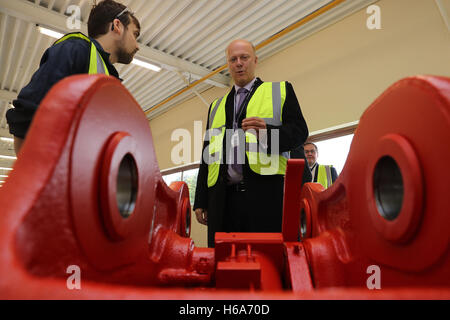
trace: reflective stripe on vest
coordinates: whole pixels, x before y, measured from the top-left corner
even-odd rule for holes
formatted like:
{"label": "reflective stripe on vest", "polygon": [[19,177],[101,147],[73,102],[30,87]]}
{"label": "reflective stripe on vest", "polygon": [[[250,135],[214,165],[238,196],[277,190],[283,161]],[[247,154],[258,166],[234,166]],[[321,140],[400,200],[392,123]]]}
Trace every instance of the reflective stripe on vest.
{"label": "reflective stripe on vest", "polygon": [[89,67],[88,74],[104,74],[109,75],[109,72],[104,61],[104,60],[98,51],[95,45],[88,37],[78,31],[77,33],[69,33],[58,40],[53,44],[57,44],[70,38],[79,38],[84,40],[90,43],[90,52]]}
{"label": "reflective stripe on vest", "polygon": [[221,161],[223,157],[223,144],[226,126],[226,117],[225,106],[228,94],[214,101],[211,108],[209,119],[210,127],[211,129],[207,131],[205,139],[210,141],[206,152],[209,157],[208,168],[208,187],[214,186],[218,179]]}
{"label": "reflective stripe on vest", "polygon": [[[278,126],[282,125],[282,110],[286,95],[286,89],[285,82],[264,82],[256,89],[247,106],[246,117],[256,117],[263,118],[267,124]],[[219,173],[220,165],[223,155],[223,143],[225,136],[226,115],[225,106],[228,94],[213,102],[209,117],[210,129],[205,139],[209,139],[210,143],[208,147],[207,155],[209,155],[208,172],[208,187],[214,186],[217,181]],[[268,155],[263,152],[258,152],[258,142],[255,135],[248,132],[246,134],[246,152],[250,169],[258,174],[264,175],[285,174],[287,161],[290,153]]]}
{"label": "reflective stripe on vest", "polygon": [[317,169],[318,170],[317,175],[318,173],[317,182],[321,184],[325,189],[332,185],[332,179],[331,170],[331,166],[329,165],[319,165]]}

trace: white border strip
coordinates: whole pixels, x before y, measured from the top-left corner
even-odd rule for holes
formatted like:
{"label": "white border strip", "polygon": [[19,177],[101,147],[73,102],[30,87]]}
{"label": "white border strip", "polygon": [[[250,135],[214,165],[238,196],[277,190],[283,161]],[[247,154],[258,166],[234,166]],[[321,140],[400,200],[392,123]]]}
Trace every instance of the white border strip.
{"label": "white border strip", "polygon": [[313,136],[324,133],[340,129],[342,129],[356,125],[360,124],[358,119],[357,121],[346,123],[332,127],[327,128],[319,130],[312,132],[310,132],[309,136]]}
{"label": "white border strip", "polygon": [[174,170],[181,169],[191,166],[195,164],[200,164],[200,161],[195,161],[197,162],[188,163],[190,164],[185,164],[180,166],[168,168],[166,169],[160,170],[161,174],[165,174],[163,173],[169,171]]}

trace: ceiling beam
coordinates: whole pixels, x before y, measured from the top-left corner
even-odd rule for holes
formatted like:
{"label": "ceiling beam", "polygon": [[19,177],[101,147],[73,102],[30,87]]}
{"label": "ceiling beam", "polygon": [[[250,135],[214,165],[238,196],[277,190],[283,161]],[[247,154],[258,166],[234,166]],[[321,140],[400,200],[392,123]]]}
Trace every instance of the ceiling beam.
{"label": "ceiling beam", "polygon": [[[33,23],[41,24],[64,33],[76,31],[77,30],[69,30],[66,24],[68,17],[63,14],[53,11],[24,0],[17,0],[13,1],[7,0],[0,0],[0,11],[20,19]],[[201,78],[212,72],[210,70],[190,62],[165,53],[141,44],[140,49],[136,57],[152,62],[168,70],[175,72],[189,72],[195,77]],[[219,87],[228,87],[230,82],[230,77],[219,74],[217,74],[206,81],[210,84]],[[87,34],[87,23],[81,23],[81,32]]]}

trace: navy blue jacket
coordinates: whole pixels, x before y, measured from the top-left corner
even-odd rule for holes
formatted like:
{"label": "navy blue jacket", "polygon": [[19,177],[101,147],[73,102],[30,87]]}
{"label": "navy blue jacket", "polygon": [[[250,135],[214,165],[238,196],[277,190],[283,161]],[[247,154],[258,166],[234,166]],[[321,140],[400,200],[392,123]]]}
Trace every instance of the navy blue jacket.
{"label": "navy blue jacket", "polygon": [[[16,100],[13,101],[14,108],[8,110],[6,115],[10,133],[15,136],[21,138],[25,137],[30,126],[35,113],[41,101],[54,84],[66,77],[71,75],[87,73],[89,69],[90,43],[82,39],[76,38],[70,38],[47,49],[41,59],[39,68],[33,75],[30,81],[20,92]],[[89,38],[93,41],[104,60],[111,75],[119,78],[118,72],[109,60],[110,54],[104,51],[100,44],[95,39]]]}

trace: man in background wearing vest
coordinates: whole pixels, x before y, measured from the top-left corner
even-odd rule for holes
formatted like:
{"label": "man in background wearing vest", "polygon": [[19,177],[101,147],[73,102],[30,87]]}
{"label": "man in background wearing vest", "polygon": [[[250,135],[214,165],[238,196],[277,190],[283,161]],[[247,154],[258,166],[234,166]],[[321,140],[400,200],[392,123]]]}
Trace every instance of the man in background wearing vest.
{"label": "man in background wearing vest", "polygon": [[20,92],[17,99],[13,101],[14,108],[8,110],[6,115],[10,132],[14,137],[14,145],[16,154],[18,154],[39,104],[54,84],[68,76],[85,73],[94,74],[100,73],[113,76],[120,79],[118,73],[113,64],[117,63],[130,64],[135,54],[139,50],[137,39],[140,33],[140,25],[137,19],[124,5],[111,0],[105,0],[93,6],[88,19],[88,37],[80,32],[69,33],[57,41],[49,48],[45,52],[41,60],[39,69],[33,75],[30,82]]}
{"label": "man in background wearing vest", "polygon": [[255,76],[255,68],[258,60],[253,45],[245,40],[234,40],[227,46],[226,53],[228,67],[235,84],[227,95],[214,101],[209,108],[207,130],[197,182],[194,207],[196,217],[199,222],[208,226],[208,246],[213,248],[215,232],[281,232],[284,178],[289,150],[303,143],[308,136],[308,129],[292,86],[289,82],[264,82]]}
{"label": "man in background wearing vest", "polygon": [[337,173],[335,168],[330,165],[320,165],[317,163],[318,151],[318,147],[313,143],[309,142],[304,144],[304,150],[309,167],[311,171],[312,177],[312,182],[320,183],[325,189],[329,187],[334,183],[337,178]]}

